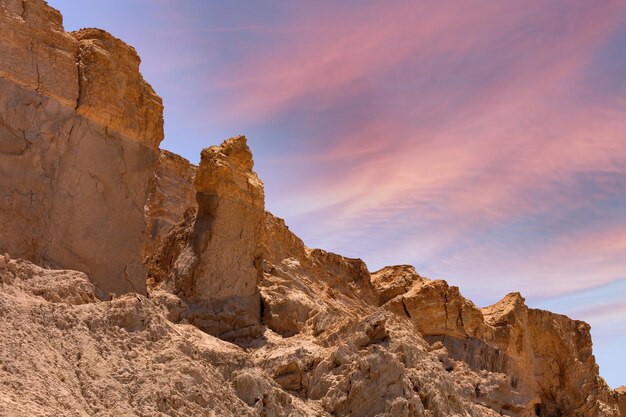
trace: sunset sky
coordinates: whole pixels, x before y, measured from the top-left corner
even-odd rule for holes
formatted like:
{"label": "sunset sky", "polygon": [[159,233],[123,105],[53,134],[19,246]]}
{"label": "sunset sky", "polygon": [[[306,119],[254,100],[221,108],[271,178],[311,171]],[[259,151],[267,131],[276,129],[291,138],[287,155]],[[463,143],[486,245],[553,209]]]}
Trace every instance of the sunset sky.
{"label": "sunset sky", "polygon": [[372,271],[389,264],[412,263],[423,276],[447,279],[481,307],[495,302],[510,291],[521,291],[530,306],[548,309],[590,322],[601,373],[613,387],[626,384],[626,183],[626,3],[619,1],[350,1],[335,2],[164,0],[49,0],[63,13],[68,31],[91,26],[103,28],[134,46],[142,57],[142,73],[164,99],[166,140],[161,145],[197,163],[201,149],[238,134],[245,134],[254,153],[256,170],[266,184],[267,208],[285,221],[309,245],[364,259]]}

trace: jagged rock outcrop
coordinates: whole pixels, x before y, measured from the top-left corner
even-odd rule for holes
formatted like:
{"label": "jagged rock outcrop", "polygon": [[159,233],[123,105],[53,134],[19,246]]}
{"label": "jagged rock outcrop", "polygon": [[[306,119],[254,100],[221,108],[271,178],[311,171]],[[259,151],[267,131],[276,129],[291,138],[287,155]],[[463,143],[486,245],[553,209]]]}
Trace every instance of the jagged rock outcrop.
{"label": "jagged rock outcrop", "polygon": [[77,60],[79,45],[72,35],[64,31],[61,14],[56,10],[47,6],[43,0],[3,0],[0,4],[0,30],[2,34],[2,42],[0,42],[0,77],[47,96],[68,107],[76,108],[79,95]]}
{"label": "jagged rock outcrop", "polygon": [[72,271],[49,271],[24,261],[17,261],[0,255],[0,399],[0,415],[9,417],[54,416],[114,416],[127,415],[156,416],[299,416],[322,415],[315,404],[307,404],[282,390],[279,385],[254,364],[243,349],[208,335],[190,325],[172,324],[159,311],[152,301],[138,294],[128,294],[103,303],[95,297],[95,289],[84,274]]}
{"label": "jagged rock outcrop", "polygon": [[139,142],[152,149],[157,149],[164,136],[163,129],[163,108],[162,101],[149,84],[145,82],[139,71],[140,59],[134,48],[100,29],[83,29],[71,34],[78,41],[79,49],[77,58],[79,91],[77,102],[77,113],[106,127],[108,131],[115,131],[123,136]]}
{"label": "jagged rock outcrop", "polygon": [[17,1],[1,0],[0,5],[0,31],[3,35],[0,45],[0,230],[0,252],[27,259],[42,265],[80,270],[88,274],[106,297],[109,293],[146,292],[141,250],[145,227],[144,206],[157,159],[158,145],[163,137],[162,107],[161,100],[139,74],[139,59],[134,49],[103,31],[88,29],[73,33],[64,33],[60,14],[41,0]]}
{"label": "jagged rock outcrop", "polygon": [[615,395],[619,410],[621,414],[621,416],[626,416],[626,386],[622,386],[615,391]]}
{"label": "jagged rock outcrop", "polygon": [[[414,275],[411,287],[405,285],[412,280],[407,277],[407,268],[403,267],[389,267],[372,275],[374,283],[393,282],[394,269],[403,292],[388,301],[384,307],[398,315],[407,317],[423,337],[430,343],[439,343],[455,361],[462,362],[475,371],[486,371],[501,374],[502,377],[496,386],[477,385],[476,390],[481,393],[478,401],[500,412],[508,411],[522,416],[545,415],[576,415],[595,416],[616,415],[610,404],[610,390],[598,376],[598,368],[592,355],[590,329],[586,323],[548,312],[528,308],[519,293],[509,294],[493,306],[480,309],[461,296],[457,287],[450,287],[443,281],[433,281]],[[388,293],[388,286],[377,285],[383,292]]]}
{"label": "jagged rock outcrop", "polygon": [[167,237],[157,253],[150,262],[154,266],[152,275],[159,281],[163,281],[161,287],[176,295],[185,306],[179,318],[191,322],[210,333],[229,339],[258,335],[260,331],[260,296],[257,284],[260,277],[256,264],[260,251],[260,234],[264,212],[264,196],[263,185],[253,170],[253,160],[244,135],[226,140],[222,145],[204,149],[194,182],[197,212]]}
{"label": "jagged rock outcrop", "polygon": [[139,74],[139,58],[133,48],[97,28],[65,34],[60,14],[41,0],[0,0],[0,177],[0,416],[119,416],[207,416],[496,417],[626,417],[626,391],[610,389],[598,374],[587,323],[528,307],[519,293],[511,293],[492,306],[479,308],[444,281],[426,279],[408,265],[390,266],[371,274],[364,262],[306,246],[280,219],[264,210],[264,186],[253,170],[252,154],[243,135],[202,151],[199,167],[158,147],[163,135],[161,100]]}

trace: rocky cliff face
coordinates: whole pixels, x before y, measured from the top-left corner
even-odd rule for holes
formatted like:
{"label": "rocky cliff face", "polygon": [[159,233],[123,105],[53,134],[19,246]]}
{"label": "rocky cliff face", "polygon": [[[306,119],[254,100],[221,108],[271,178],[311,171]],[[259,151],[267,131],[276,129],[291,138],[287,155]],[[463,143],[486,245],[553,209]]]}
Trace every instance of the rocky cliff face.
{"label": "rocky cliff face", "polygon": [[494,305],[480,309],[445,282],[423,278],[409,265],[393,266],[371,273],[362,261],[307,247],[282,220],[265,211],[263,185],[253,170],[252,155],[242,135],[202,151],[199,167],[176,155],[157,149],[162,137],[161,101],[139,74],[139,58],[133,49],[105,32],[93,29],[64,33],[60,14],[39,0],[0,0],[0,239],[0,284],[0,416],[62,415],[221,416],[459,416],[626,417],[626,393],[609,389],[597,372],[588,325],[557,314],[528,308],[519,293],[510,294]]}
{"label": "rocky cliff face", "polygon": [[88,28],[75,33],[64,33],[60,14],[41,0],[4,1],[0,2],[0,30],[3,35],[0,50],[0,250],[47,266],[76,269],[87,273],[104,293],[146,292],[145,273],[141,257],[141,248],[145,230],[144,207],[158,155],[158,145],[163,137],[162,107],[161,100],[139,74],[139,59],[134,49],[103,31]]}

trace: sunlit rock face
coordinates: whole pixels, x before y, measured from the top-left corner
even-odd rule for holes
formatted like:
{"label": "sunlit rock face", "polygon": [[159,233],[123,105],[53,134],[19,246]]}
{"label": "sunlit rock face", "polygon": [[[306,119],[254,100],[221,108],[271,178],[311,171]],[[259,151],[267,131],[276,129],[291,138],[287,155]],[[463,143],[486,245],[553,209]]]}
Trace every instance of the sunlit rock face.
{"label": "sunlit rock face", "polygon": [[[494,305],[480,309],[460,295],[458,288],[449,286],[443,281],[431,281],[414,274],[413,279],[408,279],[405,267],[389,267],[372,275],[381,294],[388,293],[395,269],[397,281],[406,290],[389,301],[383,306],[398,315],[405,315],[428,342],[445,348],[449,357],[475,371],[503,375],[497,384],[482,382],[476,386],[477,398],[486,405],[501,412],[514,412],[519,415],[606,415],[604,403],[610,390],[598,376],[598,368],[593,357],[589,324],[545,311],[529,309],[519,293],[511,293]],[[413,285],[407,288],[407,281],[412,281]]]}
{"label": "sunlit rock face", "polygon": [[260,296],[257,284],[260,277],[257,262],[260,252],[260,236],[264,211],[264,192],[262,183],[253,171],[252,155],[243,136],[230,138],[221,145],[202,150],[201,160],[194,178],[195,202],[183,211],[196,210],[182,226],[173,230],[150,261],[154,266],[153,275],[164,281],[159,287],[168,290],[180,298],[187,306],[183,314],[184,318],[212,334],[229,339],[260,334]]}
{"label": "sunlit rock face", "polygon": [[158,145],[163,137],[161,100],[139,74],[139,59],[133,48],[103,31],[88,29],[73,33],[64,33],[60,14],[42,1],[2,1],[0,8],[0,29],[3,36],[0,45],[0,213],[0,251],[45,265],[80,270],[89,274],[103,294],[133,292],[146,293],[145,270],[142,263],[141,249],[145,226],[144,207],[158,155]]}
{"label": "sunlit rock face", "polygon": [[253,158],[245,137],[237,136],[202,151],[199,166],[157,147],[163,137],[162,102],[139,73],[139,58],[133,48],[99,29],[86,29],[73,33],[64,33],[60,14],[41,0],[0,1],[0,219],[0,416],[58,415],[233,416],[467,417],[615,417],[626,416],[626,391],[609,389],[597,372],[588,324],[526,306],[521,294],[511,293],[492,306],[481,309],[444,281],[424,278],[410,265],[390,266],[371,273],[363,261],[308,247],[280,219],[265,210],[263,184],[253,170]]}

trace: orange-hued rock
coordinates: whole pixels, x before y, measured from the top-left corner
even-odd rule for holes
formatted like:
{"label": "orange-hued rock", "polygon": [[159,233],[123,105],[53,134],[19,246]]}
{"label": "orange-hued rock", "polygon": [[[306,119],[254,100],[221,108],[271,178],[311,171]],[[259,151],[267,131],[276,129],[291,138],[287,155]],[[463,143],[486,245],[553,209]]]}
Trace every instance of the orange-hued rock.
{"label": "orange-hued rock", "polygon": [[104,127],[156,150],[163,138],[162,101],[149,84],[145,82],[139,71],[140,58],[132,47],[104,31],[97,29],[85,29],[67,34],[63,28],[62,17],[58,11],[50,7],[42,0],[3,0],[0,4],[0,31],[2,38],[0,45],[0,77],[35,91],[77,111],[80,114]]}
{"label": "orange-hued rock", "polygon": [[264,194],[263,183],[253,171],[252,155],[243,135],[226,140],[222,145],[204,149],[201,154],[201,160],[194,183],[198,208],[198,213],[193,233],[193,246],[198,258],[193,274],[193,282],[188,294],[201,300],[207,298],[227,300],[233,297],[239,297],[255,299],[254,304],[258,305],[258,291],[256,287],[258,272],[254,264],[259,252],[261,223],[264,213]]}
{"label": "orange-hued rock", "polygon": [[626,390],[611,390],[597,372],[588,324],[557,314],[529,308],[520,294],[511,293],[492,306],[480,308],[462,296],[459,288],[420,276],[411,265],[389,266],[371,274],[363,261],[306,246],[281,219],[265,211],[263,184],[253,169],[253,159],[245,137],[237,136],[202,151],[198,167],[176,154],[157,149],[163,133],[161,101],[139,73],[139,58],[133,48],[103,31],[88,28],[71,34],[64,33],[60,14],[40,0],[0,0],[0,217],[0,416],[128,416],[489,417],[626,417]]}
{"label": "orange-hued rock", "polygon": [[144,255],[149,256],[173,227],[184,220],[185,212],[192,210],[198,210],[195,195],[194,183],[197,167],[184,158],[166,150],[161,150],[150,189],[148,200],[146,204],[146,220],[148,231],[148,239],[145,243]]}
{"label": "orange-hued rock", "polygon": [[83,29],[71,34],[78,42],[79,49],[77,57],[78,69],[79,95],[77,103],[77,113],[103,126],[124,136],[137,141],[150,148],[156,150],[163,139],[163,107],[161,99],[144,79],[139,71],[140,59],[134,48],[100,29]]}
{"label": "orange-hued rock", "polygon": [[0,182],[0,251],[48,266],[80,270],[88,274],[103,294],[133,292],[146,293],[145,270],[142,263],[142,245],[145,227],[144,208],[158,155],[157,147],[163,135],[160,100],[143,80],[138,70],[139,61],[134,50],[102,31],[86,30],[72,34],[64,33],[60,14],[41,0],[15,1],[1,0],[0,8]]}
{"label": "orange-hued rock", "polygon": [[172,230],[149,261],[152,277],[158,282],[160,287],[178,296],[186,306],[179,317],[195,324],[210,333],[225,338],[230,339],[258,334],[260,330],[260,297],[257,285],[260,275],[256,264],[260,251],[260,234],[264,210],[264,192],[262,183],[254,172],[252,156],[244,135],[226,140],[222,145],[208,148],[202,151],[200,164],[196,172],[194,183],[197,213],[189,215],[186,221]]}
{"label": "orange-hued rock", "polygon": [[615,390],[615,395],[619,410],[622,416],[626,416],[626,386],[623,386]]}
{"label": "orange-hued rock", "polygon": [[595,416],[616,415],[610,399],[611,391],[598,376],[598,368],[592,355],[590,329],[586,323],[541,310],[529,309],[519,293],[511,293],[494,305],[480,309],[460,295],[458,288],[449,286],[443,281],[431,281],[414,274],[412,286],[407,287],[412,271],[395,266],[373,274],[374,283],[382,281],[386,284],[375,286],[383,293],[388,292],[395,272],[398,282],[397,288],[405,288],[383,306],[397,315],[407,317],[423,337],[430,343],[446,349],[448,357],[457,362],[461,362],[476,372],[486,371],[503,375],[497,384],[478,381],[476,386],[478,402],[500,412],[506,411],[521,416],[548,415],[573,415]]}
{"label": "orange-hued rock", "polygon": [[76,108],[79,93],[77,59],[79,47],[78,42],[69,34],[64,31],[61,14],[56,10],[47,6],[43,0],[2,0],[0,4],[0,31],[2,38],[0,45],[0,77],[11,81],[52,98],[65,106]]}

